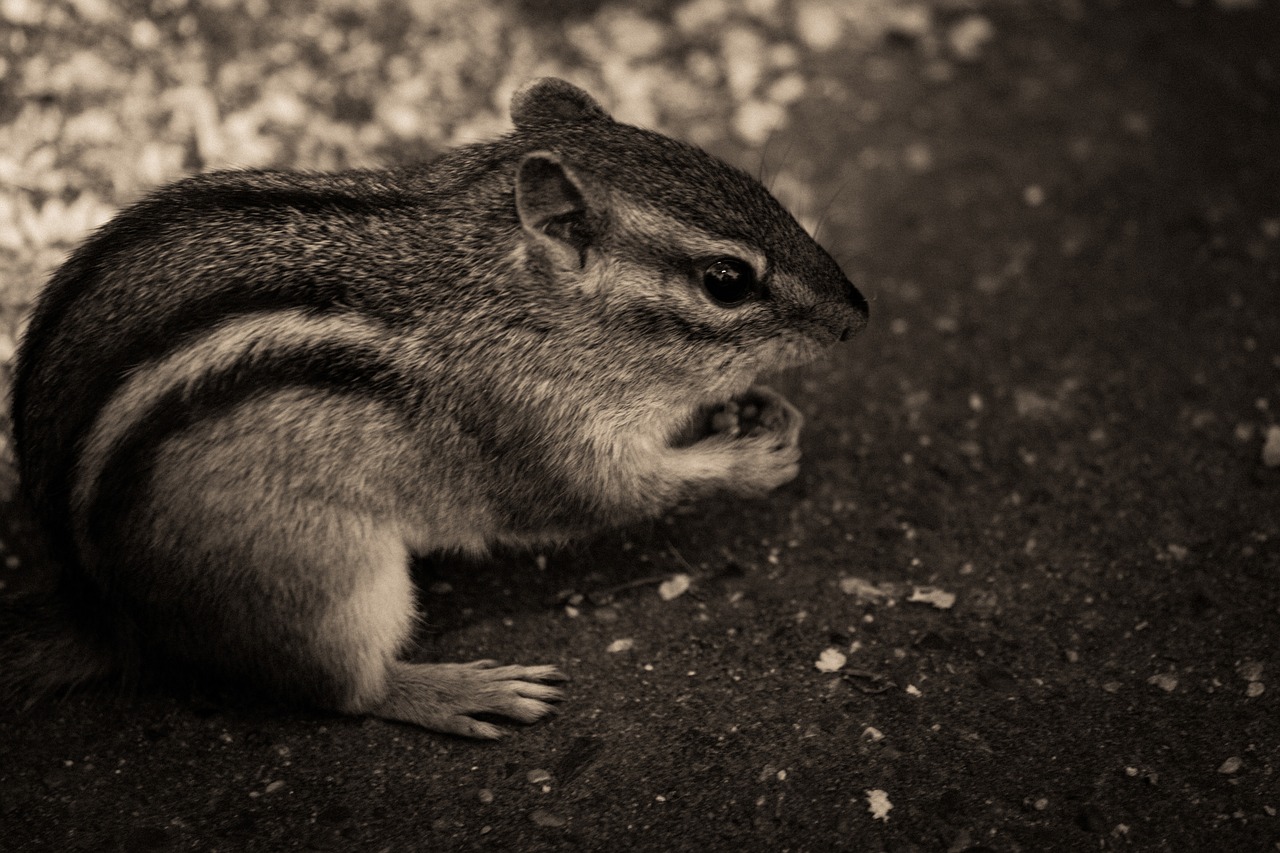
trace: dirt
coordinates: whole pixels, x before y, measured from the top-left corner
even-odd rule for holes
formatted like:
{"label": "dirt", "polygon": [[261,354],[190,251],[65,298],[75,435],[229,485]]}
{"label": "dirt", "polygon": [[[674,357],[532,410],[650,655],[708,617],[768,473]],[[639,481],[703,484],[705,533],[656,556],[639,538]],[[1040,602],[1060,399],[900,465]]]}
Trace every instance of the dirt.
{"label": "dirt", "polygon": [[[574,678],[559,716],[492,745],[445,738],[403,726],[170,691],[80,695],[0,723],[0,846],[10,850],[1085,850],[1280,850],[1280,469],[1263,452],[1280,410],[1280,13],[1272,4],[1149,3],[1093,4],[940,7],[956,43],[944,68],[907,27],[855,56],[832,50],[812,60],[813,89],[762,156],[766,177],[780,159],[824,190],[821,236],[871,301],[871,328],[815,367],[772,381],[806,414],[801,477],[763,501],[711,500],[556,553],[500,555],[481,564],[439,559],[418,567],[427,622],[420,653],[426,659],[556,663]],[[9,549],[22,553],[21,519],[9,511]],[[6,576],[40,569],[26,559]]]}

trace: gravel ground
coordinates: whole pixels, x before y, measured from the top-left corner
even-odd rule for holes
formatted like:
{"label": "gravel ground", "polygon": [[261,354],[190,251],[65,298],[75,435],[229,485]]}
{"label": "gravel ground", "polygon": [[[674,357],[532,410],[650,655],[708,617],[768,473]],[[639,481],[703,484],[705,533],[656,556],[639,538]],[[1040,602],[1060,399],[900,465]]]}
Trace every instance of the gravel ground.
{"label": "gravel ground", "polygon": [[[469,3],[466,16],[322,3],[211,2],[197,15],[177,4],[7,1],[0,106],[0,358],[49,265],[116,205],[185,170],[231,164],[347,165],[413,157],[500,129],[505,94],[530,73],[564,73],[595,90],[619,115],[689,137],[764,175],[821,237],[872,301],[872,328],[819,365],[775,381],[808,416],[802,477],[763,502],[713,501],[555,553],[422,564],[425,658],[559,663],[575,679],[561,715],[496,744],[467,743],[380,721],[339,718],[197,694],[82,695],[0,723],[0,846],[7,850],[592,850],[1280,850],[1280,426],[1280,6],[1247,1],[1023,4],[696,0],[682,4]],[[41,572],[19,512],[5,502],[5,587],[20,588]]]}

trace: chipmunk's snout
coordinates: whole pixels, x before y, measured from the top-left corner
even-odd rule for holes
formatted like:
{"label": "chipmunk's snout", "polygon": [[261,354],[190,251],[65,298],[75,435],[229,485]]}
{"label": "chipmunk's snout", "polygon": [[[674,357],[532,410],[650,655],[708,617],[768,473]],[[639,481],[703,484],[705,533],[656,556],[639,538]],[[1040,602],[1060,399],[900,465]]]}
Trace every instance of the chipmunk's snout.
{"label": "chipmunk's snout", "polygon": [[866,299],[856,287],[846,279],[845,284],[846,296],[850,307],[849,316],[843,329],[838,336],[840,342],[848,341],[852,336],[865,327],[869,319],[869,305]]}
{"label": "chipmunk's snout", "polygon": [[826,277],[818,291],[821,295],[802,310],[816,326],[815,333],[826,344],[848,341],[866,326],[869,318],[869,305],[864,296],[843,274],[837,273]]}

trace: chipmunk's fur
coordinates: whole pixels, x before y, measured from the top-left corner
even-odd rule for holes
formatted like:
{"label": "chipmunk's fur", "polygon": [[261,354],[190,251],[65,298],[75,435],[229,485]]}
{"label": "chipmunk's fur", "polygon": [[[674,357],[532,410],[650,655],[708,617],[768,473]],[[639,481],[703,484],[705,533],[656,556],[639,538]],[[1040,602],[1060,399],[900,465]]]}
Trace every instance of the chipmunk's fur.
{"label": "chipmunk's fur", "polygon": [[[552,542],[659,513],[681,499],[719,489],[761,495],[796,475],[799,418],[793,409],[785,435],[690,434],[699,413],[748,390],[759,372],[805,362],[863,325],[867,305],[834,263],[755,180],[684,143],[613,121],[584,91],[548,78],[524,88],[512,102],[515,131],[499,140],[460,148],[423,167],[330,174],[222,172],[181,180],[125,210],[81,247],[56,274],[39,301],[20,350],[12,411],[23,483],[66,571],[63,586],[84,640],[46,639],[50,660],[33,674],[40,648],[6,675],[10,690],[38,690],[103,671],[137,647],[149,654],[341,712],[376,714],[458,734],[494,738],[502,731],[476,714],[533,721],[560,696],[554,667],[405,663],[399,656],[415,617],[409,555]],[[700,287],[704,267],[718,257],[745,260],[761,284],[741,305],[721,305]]]}

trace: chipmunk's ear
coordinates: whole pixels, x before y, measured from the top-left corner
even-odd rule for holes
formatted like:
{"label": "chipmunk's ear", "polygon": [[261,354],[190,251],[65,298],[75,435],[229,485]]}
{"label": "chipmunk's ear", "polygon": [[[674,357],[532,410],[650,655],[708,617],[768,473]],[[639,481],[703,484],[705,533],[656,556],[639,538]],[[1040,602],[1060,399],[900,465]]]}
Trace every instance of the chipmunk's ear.
{"label": "chipmunk's ear", "polygon": [[595,236],[591,223],[589,203],[581,180],[551,152],[537,151],[525,155],[518,166],[515,184],[515,199],[518,215],[526,235],[558,268],[580,271],[586,263],[586,253]]}
{"label": "chipmunk's ear", "polygon": [[587,92],[559,78],[543,77],[531,81],[520,88],[513,97],[510,110],[515,127],[524,129],[551,122],[574,122],[611,120],[609,115]]}

